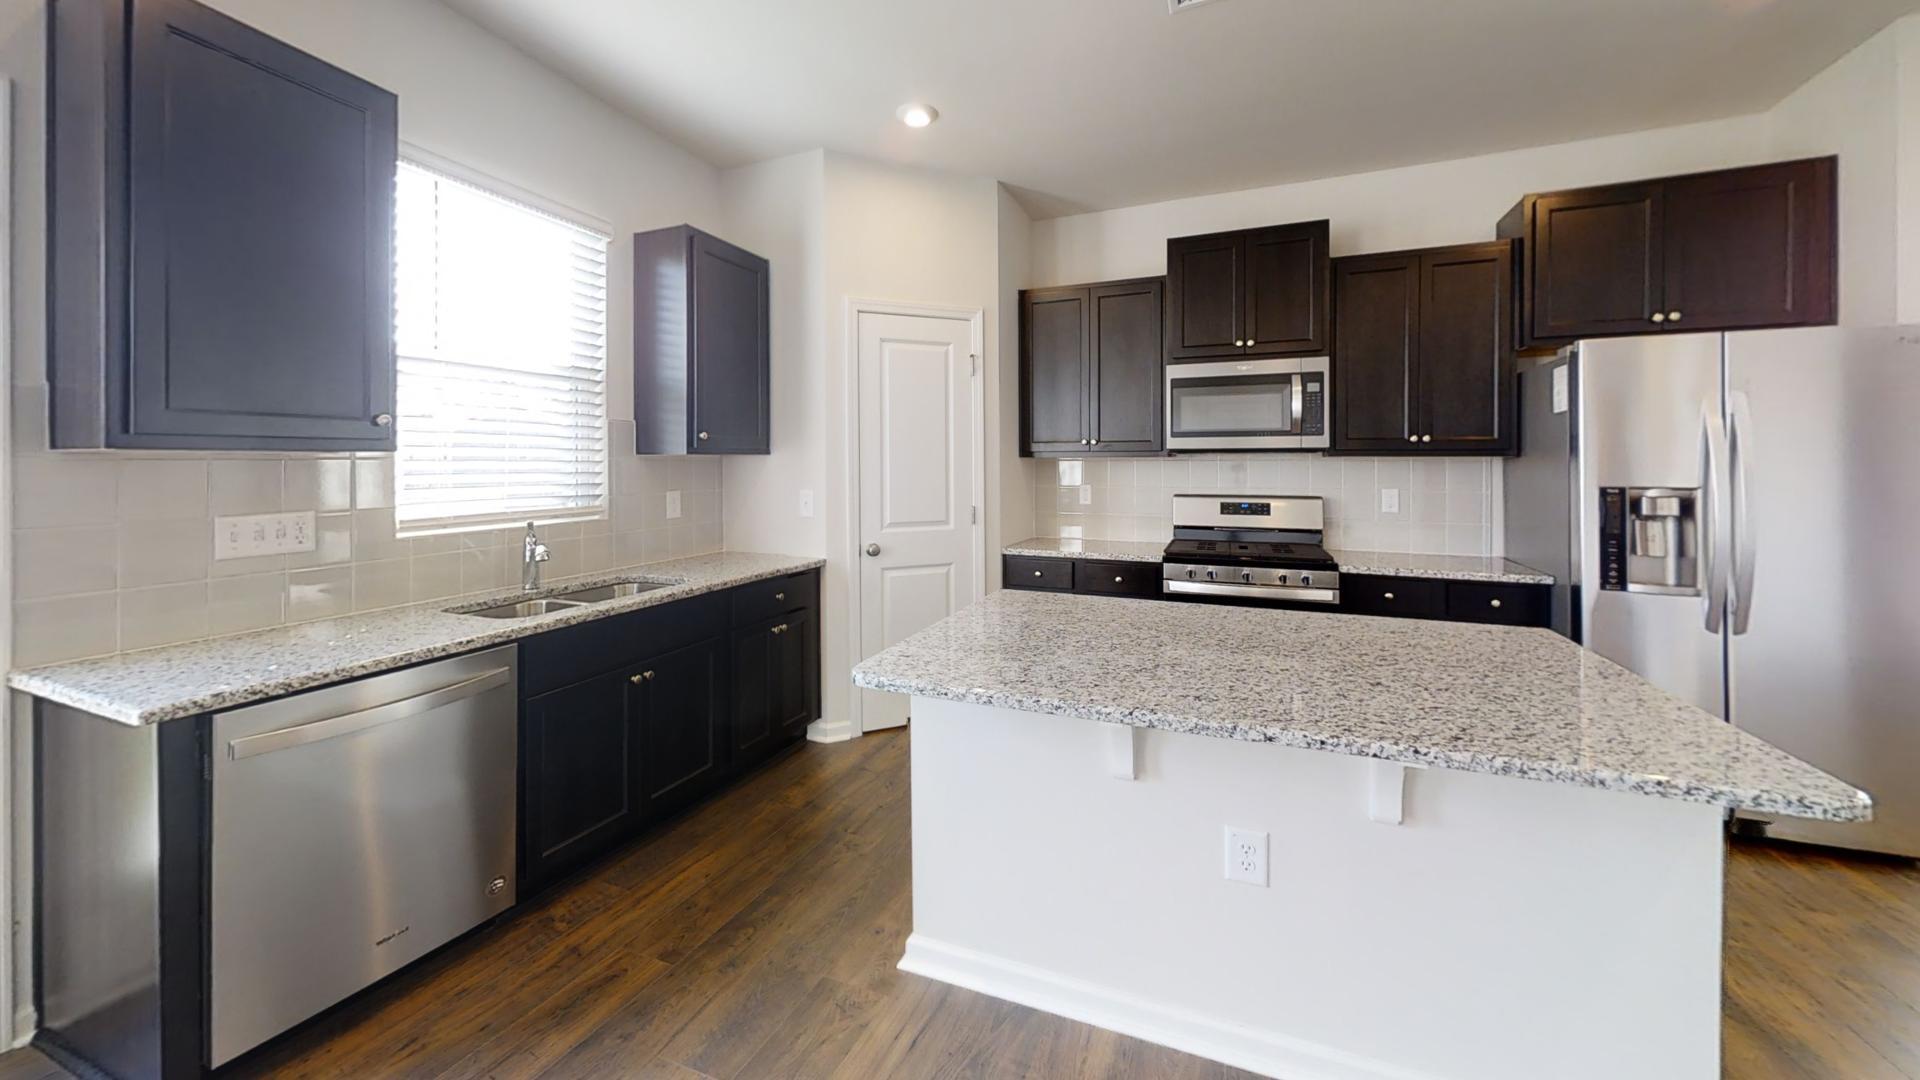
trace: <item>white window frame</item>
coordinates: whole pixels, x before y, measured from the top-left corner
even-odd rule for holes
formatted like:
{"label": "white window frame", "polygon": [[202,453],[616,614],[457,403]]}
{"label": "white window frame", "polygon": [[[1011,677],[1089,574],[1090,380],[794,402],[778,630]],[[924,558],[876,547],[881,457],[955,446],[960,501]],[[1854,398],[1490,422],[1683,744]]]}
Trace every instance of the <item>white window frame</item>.
{"label": "white window frame", "polygon": [[[431,519],[410,524],[401,519],[401,490],[402,452],[394,452],[394,499],[397,539],[517,528],[529,521],[538,526],[610,519],[613,490],[611,400],[604,396],[610,383],[608,367],[613,359],[609,350],[602,367],[603,406],[599,423],[602,440],[606,448],[601,485],[602,496],[598,506],[563,512],[500,515],[497,520],[455,522]],[[609,222],[403,140],[400,144],[399,161],[421,167],[511,203],[518,203],[533,211],[604,238],[609,245],[609,287],[611,280],[613,226]],[[611,286],[603,318],[610,335],[611,326]],[[400,393],[396,355],[396,400]]]}

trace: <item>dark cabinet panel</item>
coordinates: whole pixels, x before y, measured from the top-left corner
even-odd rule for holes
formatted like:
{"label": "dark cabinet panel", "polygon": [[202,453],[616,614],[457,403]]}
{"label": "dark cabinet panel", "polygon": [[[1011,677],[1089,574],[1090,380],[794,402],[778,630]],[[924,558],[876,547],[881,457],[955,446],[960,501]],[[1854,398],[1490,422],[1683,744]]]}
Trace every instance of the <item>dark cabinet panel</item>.
{"label": "dark cabinet panel", "polygon": [[1157,562],[1123,562],[1083,560],[1074,567],[1075,590],[1084,593],[1154,598],[1162,595],[1162,565]]}
{"label": "dark cabinet panel", "polygon": [[1421,256],[1417,401],[1421,449],[1499,454],[1516,449],[1512,295],[1513,291],[1512,244],[1503,242],[1431,251]]}
{"label": "dark cabinet panel", "polygon": [[528,699],[522,704],[523,880],[541,883],[619,842],[638,825],[639,751],[627,709],[628,672],[614,672]]}
{"label": "dark cabinet panel", "polygon": [[1091,371],[1091,446],[1103,452],[1153,453],[1164,447],[1164,369],[1162,355],[1163,283],[1158,279],[1090,288],[1092,358]]}
{"label": "dark cabinet panel", "polygon": [[795,610],[734,632],[732,648],[732,748],[738,762],[752,762],[804,735],[806,727],[817,717],[818,633],[813,611]]}
{"label": "dark cabinet panel", "polygon": [[1335,261],[1334,450],[1371,453],[1510,453],[1518,446],[1513,421],[1515,404],[1512,329],[1512,242],[1498,242],[1344,258]]}
{"label": "dark cabinet panel", "polygon": [[1329,291],[1329,223],[1318,221],[1251,231],[1245,238],[1246,288],[1244,337],[1249,354],[1314,354],[1326,352]]}
{"label": "dark cabinet panel", "polygon": [[388,450],[394,448],[393,220],[397,103],[392,94],[190,0],[136,0],[127,4],[63,3],[52,7],[49,245],[52,430],[54,446],[179,449]]}
{"label": "dark cabinet panel", "polygon": [[1139,280],[1032,290],[1022,293],[1022,454],[1156,453],[1164,446],[1162,350],[1164,295],[1162,279]]}
{"label": "dark cabinet panel", "polygon": [[1524,626],[1548,626],[1550,598],[1548,586],[1482,582],[1447,582],[1447,619]]}
{"label": "dark cabinet panel", "polygon": [[1522,327],[1528,344],[1548,344],[1582,337],[1824,324],[1836,319],[1835,158],[1827,157],[1527,196],[1499,223],[1499,235],[1522,240]]}
{"label": "dark cabinet panel", "polygon": [[1446,583],[1438,580],[1379,575],[1343,575],[1341,579],[1341,610],[1347,612],[1409,618],[1441,618],[1446,612]]}
{"label": "dark cabinet panel", "polygon": [[634,380],[637,451],[643,454],[770,454],[770,266],[767,260],[692,227],[684,225],[635,235],[635,275]]}
{"label": "dark cabinet panel", "polygon": [[1030,290],[1023,294],[1022,311],[1023,338],[1022,347],[1024,443],[1028,452],[1079,452],[1090,444],[1089,406],[1090,308],[1088,290],[1081,288]]}
{"label": "dark cabinet panel", "polygon": [[645,660],[628,677],[628,710],[639,744],[642,810],[653,816],[689,802],[712,788],[721,775],[727,750],[723,674],[722,642],[710,640]]}
{"label": "dark cabinet panel", "polygon": [[1343,258],[1335,262],[1335,349],[1333,371],[1335,421],[1333,443],[1336,449],[1374,452],[1407,450],[1413,433],[1413,389],[1419,335],[1420,261],[1417,253]]}
{"label": "dark cabinet panel", "polygon": [[1032,557],[1003,555],[1003,581],[1006,588],[1045,591],[1070,591],[1074,589],[1076,559],[1064,558]]}
{"label": "dark cabinet panel", "polygon": [[1827,323],[1835,320],[1834,160],[1825,158],[1679,178],[1666,183],[1665,250],[1665,303],[1668,329],[1728,329]]}
{"label": "dark cabinet panel", "polygon": [[1244,238],[1240,232],[1170,239],[1168,245],[1166,358],[1173,360],[1240,355],[1245,352],[1243,307],[1247,290],[1243,274]]}
{"label": "dark cabinet panel", "polygon": [[775,729],[785,743],[803,738],[809,725],[818,717],[819,635],[813,610],[796,610],[783,619],[773,653],[772,708]]}

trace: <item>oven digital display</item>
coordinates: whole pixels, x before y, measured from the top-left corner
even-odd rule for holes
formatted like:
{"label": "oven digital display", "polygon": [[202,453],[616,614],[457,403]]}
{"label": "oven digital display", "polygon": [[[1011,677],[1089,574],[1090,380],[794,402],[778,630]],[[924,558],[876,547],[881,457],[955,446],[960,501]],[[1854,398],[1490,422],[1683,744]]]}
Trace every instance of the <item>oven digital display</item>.
{"label": "oven digital display", "polygon": [[1222,515],[1235,516],[1271,516],[1271,504],[1267,502],[1221,502],[1219,511]]}

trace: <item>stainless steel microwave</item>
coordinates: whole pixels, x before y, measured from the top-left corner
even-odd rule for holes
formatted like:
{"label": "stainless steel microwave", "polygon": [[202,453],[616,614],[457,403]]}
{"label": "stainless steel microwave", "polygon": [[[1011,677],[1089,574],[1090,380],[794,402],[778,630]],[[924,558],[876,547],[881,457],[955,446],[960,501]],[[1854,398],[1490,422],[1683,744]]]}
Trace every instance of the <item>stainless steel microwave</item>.
{"label": "stainless steel microwave", "polygon": [[1329,385],[1327,357],[1236,360],[1166,365],[1166,446],[1173,451],[1325,449],[1328,445]]}

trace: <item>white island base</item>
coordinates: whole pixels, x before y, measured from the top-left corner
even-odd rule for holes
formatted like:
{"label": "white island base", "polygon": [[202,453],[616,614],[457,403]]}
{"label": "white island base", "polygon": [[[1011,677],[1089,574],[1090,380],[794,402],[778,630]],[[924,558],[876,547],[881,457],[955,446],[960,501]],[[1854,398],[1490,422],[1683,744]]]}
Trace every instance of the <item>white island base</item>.
{"label": "white island base", "polygon": [[[916,697],[912,706],[913,929],[901,969],[1271,1076],[1302,1080],[1718,1078],[1720,1042],[1723,812],[1714,805],[1497,776],[1401,767],[1370,759]],[[1270,833],[1270,886],[1250,886],[1224,878],[1226,826]]]}

